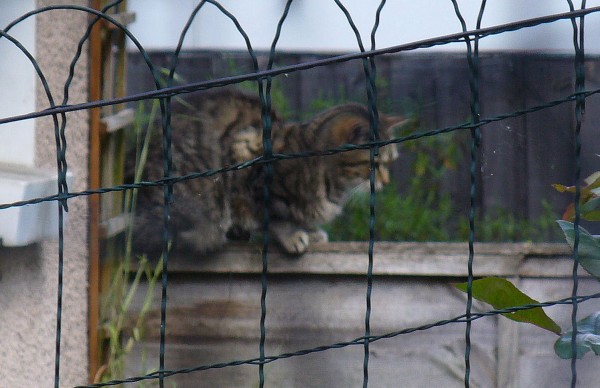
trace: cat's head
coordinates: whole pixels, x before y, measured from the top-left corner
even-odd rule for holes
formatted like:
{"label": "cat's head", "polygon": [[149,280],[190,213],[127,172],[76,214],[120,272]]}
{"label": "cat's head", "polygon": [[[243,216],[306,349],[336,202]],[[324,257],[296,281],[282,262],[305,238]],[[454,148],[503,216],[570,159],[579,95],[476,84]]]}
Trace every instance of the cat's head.
{"label": "cat's head", "polygon": [[[368,109],[362,105],[352,103],[338,106],[324,112],[316,118],[321,127],[321,135],[325,135],[327,147],[340,147],[348,144],[359,145],[371,142],[371,129]],[[368,190],[371,165],[370,149],[363,149],[339,153],[335,155],[336,168],[339,173],[338,180],[345,189],[363,188]],[[395,144],[379,147],[374,159],[375,167],[376,189],[379,189],[390,182],[390,165],[399,155]],[[380,114],[377,128],[380,140],[389,140],[393,138],[393,130],[407,122],[403,117]]]}

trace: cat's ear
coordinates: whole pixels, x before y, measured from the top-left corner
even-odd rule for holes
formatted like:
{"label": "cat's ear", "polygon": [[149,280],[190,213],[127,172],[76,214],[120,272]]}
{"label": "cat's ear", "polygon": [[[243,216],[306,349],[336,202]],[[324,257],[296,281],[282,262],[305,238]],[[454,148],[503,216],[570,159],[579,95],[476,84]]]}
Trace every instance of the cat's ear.
{"label": "cat's ear", "polygon": [[394,137],[398,137],[400,134],[400,128],[407,124],[411,122],[411,119],[403,116],[395,115],[383,115],[380,119],[381,123],[389,132]]}
{"label": "cat's ear", "polygon": [[369,119],[364,113],[365,112],[355,111],[352,106],[350,109],[341,109],[344,107],[340,107],[326,122],[326,126],[330,135],[331,140],[334,146],[345,144],[360,144],[369,140]]}
{"label": "cat's ear", "polygon": [[[370,126],[369,113],[365,107],[357,104],[347,104],[338,106],[327,111],[320,117],[324,120],[320,121],[328,130],[333,145],[348,144],[360,144],[368,141],[370,136]],[[386,138],[395,137],[399,129],[412,120],[401,116],[381,114],[380,117],[380,129],[387,135],[382,135]]]}

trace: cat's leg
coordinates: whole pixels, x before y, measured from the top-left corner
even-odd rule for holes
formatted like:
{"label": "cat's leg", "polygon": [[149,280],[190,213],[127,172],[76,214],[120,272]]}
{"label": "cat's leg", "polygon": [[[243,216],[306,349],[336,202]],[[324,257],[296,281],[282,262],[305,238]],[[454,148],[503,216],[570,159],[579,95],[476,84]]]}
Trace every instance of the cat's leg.
{"label": "cat's leg", "polygon": [[152,257],[159,256],[162,251],[163,245],[162,240],[164,233],[164,224],[163,220],[162,207],[150,205],[136,212],[133,218],[133,224],[132,247],[134,253],[139,254],[147,254]]}
{"label": "cat's leg", "polygon": [[[223,228],[223,218],[217,220],[203,209],[195,208],[191,206],[183,209],[175,203],[170,210],[170,230],[169,243],[174,250],[179,250],[201,254],[218,250],[227,242]],[[133,250],[137,253],[145,253],[155,256],[162,253],[164,233],[164,207],[160,205],[141,207],[134,218]]]}
{"label": "cat's leg", "polygon": [[[201,254],[217,251],[223,248],[227,240],[226,233],[232,224],[228,206],[217,200],[218,191],[210,192],[211,187],[207,187],[203,195],[197,195],[185,194],[176,199],[171,206],[171,225],[173,233],[174,249],[195,252]],[[201,192],[197,190],[193,193]]]}
{"label": "cat's leg", "polygon": [[198,253],[203,254],[220,250],[225,245],[226,241],[225,235],[222,230],[217,230],[214,228],[201,228],[197,229],[179,230],[175,237],[176,244],[176,248]]}
{"label": "cat's leg", "polygon": [[283,221],[272,221],[270,224],[270,231],[275,240],[286,253],[295,256],[305,253],[310,243],[310,237],[307,231],[291,223]]}
{"label": "cat's leg", "polygon": [[208,212],[195,212],[193,219],[187,218],[184,225],[176,219],[180,215],[179,219],[184,218],[181,214],[174,214],[172,218],[174,220],[172,229],[173,233],[174,249],[187,251],[201,254],[218,251],[223,248],[227,240],[226,235],[226,230],[229,226],[224,224],[221,220],[214,219],[211,214],[205,214]]}

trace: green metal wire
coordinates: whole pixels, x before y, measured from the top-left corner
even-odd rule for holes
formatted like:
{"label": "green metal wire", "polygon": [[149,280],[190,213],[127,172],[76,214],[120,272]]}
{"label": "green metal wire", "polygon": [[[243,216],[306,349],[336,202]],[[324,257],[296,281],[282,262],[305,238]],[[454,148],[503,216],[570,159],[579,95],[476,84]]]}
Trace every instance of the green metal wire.
{"label": "green metal wire", "polygon": [[[469,81],[471,93],[470,110],[471,108],[471,135],[470,156],[471,160],[470,165],[470,181],[469,232],[468,244],[469,248],[469,254],[467,268],[468,272],[467,285],[466,317],[470,319],[473,300],[472,289],[472,285],[474,277],[473,270],[473,265],[475,253],[474,247],[475,237],[475,223],[477,184],[478,150],[481,139],[480,125],[479,86],[478,51],[478,46],[479,36],[474,36],[474,48],[472,47],[470,38],[466,38],[467,61],[469,66],[470,74]],[[465,370],[464,383],[466,388],[470,387],[470,379],[471,365],[470,361],[471,345],[471,321],[467,319],[465,330]],[[452,0],[455,12],[463,30],[467,32],[467,27],[456,0]],[[482,1],[480,7],[477,23],[477,28],[479,30],[485,7],[485,1]]]}
{"label": "green metal wire", "polygon": [[[164,254],[162,286],[159,370],[153,373],[84,387],[100,387],[158,379],[160,387],[164,387],[164,379],[175,375],[240,365],[259,365],[260,388],[265,385],[264,365],[282,359],[351,346],[364,346],[363,387],[367,387],[369,379],[369,343],[449,324],[466,324],[465,341],[465,387],[469,386],[470,373],[471,323],[482,318],[520,310],[564,304],[571,305],[573,330],[572,347],[576,347],[577,305],[592,299],[600,298],[600,294],[578,296],[578,252],[580,211],[579,207],[581,162],[581,132],[586,98],[599,93],[600,89],[586,91],[584,67],[584,15],[600,11],[600,7],[586,8],[583,0],[580,9],[576,10],[571,0],[567,0],[570,8],[569,12],[486,28],[481,27],[486,1],[482,0],[475,30],[469,31],[459,9],[457,1],[451,0],[464,32],[376,50],[375,37],[385,0],[380,2],[371,34],[371,50],[365,50],[358,30],[349,12],[339,0],[333,0],[345,16],[356,37],[360,52],[285,67],[273,68],[277,42],[293,1],[287,0],[274,37],[266,70],[260,70],[256,56],[249,39],[237,19],[218,2],[213,0],[201,1],[189,17],[172,57],[168,85],[161,87],[158,74],[144,49],[127,28],[105,13],[123,1],[117,0],[100,11],[78,6],[53,6],[41,8],[23,15],[0,31],[0,37],[8,40],[23,52],[30,61],[40,79],[50,105],[48,110],[0,119],[0,124],[52,115],[57,150],[58,192],[54,195],[0,205],[0,210],[55,200],[59,205],[59,258],[55,363],[55,387],[59,386],[60,372],[64,238],[63,233],[63,212],[67,210],[68,199],[145,187],[164,186]],[[273,164],[281,160],[329,155],[358,149],[369,149],[371,153],[370,237],[369,242],[364,336],[353,340],[268,357],[265,350],[267,310],[270,182],[273,172]],[[487,124],[549,108],[575,100],[576,131],[575,136],[575,229],[573,287],[571,298],[481,313],[471,312],[475,230],[474,218],[476,198],[477,152],[481,137],[481,129]],[[374,160],[380,146],[391,145],[458,130],[469,130],[472,134],[470,171],[471,175],[469,225],[468,298],[465,314],[451,319],[380,335],[372,336],[370,328],[375,209],[375,169]],[[260,329],[259,358],[170,370],[165,369],[165,344],[168,271],[169,210],[173,185],[187,180],[204,178],[229,171],[236,171],[255,165],[262,165],[265,173],[263,230],[264,234]],[[372,137],[369,142],[310,152],[291,154],[274,154],[271,142],[271,85],[273,78],[280,75],[357,59],[361,60],[364,68]],[[160,98],[163,123],[164,178],[158,180],[70,193],[67,186],[66,137],[67,113],[87,109],[133,101]],[[471,98],[471,119],[468,123],[416,133],[408,136],[382,141],[378,137],[378,121],[375,56],[436,46],[455,42],[466,42],[470,76]],[[555,101],[489,118],[480,118],[479,97],[478,47],[479,40],[489,36],[556,21],[569,18],[573,25],[573,38],[575,53],[575,93]],[[256,80],[262,107],[263,127],[263,155],[253,160],[212,170],[195,172],[182,176],[173,176],[171,156],[170,98],[179,94],[239,83],[248,80]],[[113,24],[130,38],[146,62],[155,83],[156,90],[115,99],[68,105],[69,88],[74,75],[74,70],[92,26],[101,19]],[[183,42],[191,24],[205,3],[209,3],[230,19],[244,39],[254,66],[254,73],[174,86],[172,82]],[[59,9],[86,12],[94,17],[80,42],[70,67],[61,104],[55,104],[43,73],[30,53],[15,39],[7,33],[10,29],[30,16]],[[577,376],[575,356],[571,362],[572,386],[576,386]]]}
{"label": "green metal wire", "polygon": [[[268,278],[269,258],[268,254],[271,240],[270,235],[270,207],[271,185],[273,177],[273,167],[272,163],[266,163],[263,167],[265,180],[263,190],[263,236],[262,259],[261,284],[261,313],[259,325],[260,332],[259,349],[259,387],[263,388],[265,384],[264,364],[265,358],[266,327],[267,309]],[[263,128],[263,158],[266,160],[271,159],[273,155],[272,140],[272,132],[271,95],[272,77],[267,77],[264,87],[261,80],[257,80],[259,96],[261,100]],[[279,40],[284,23],[289,13],[292,4],[292,0],[287,0],[284,9],[277,25],[276,32],[271,45],[269,57],[266,70],[270,70],[273,66],[276,52],[276,46]]]}
{"label": "green metal wire", "polygon": [[[577,298],[579,283],[578,268],[579,270],[579,252],[581,211],[580,207],[581,187],[581,130],[584,111],[585,113],[585,97],[580,96],[576,99],[575,110],[576,125],[575,132],[575,145],[574,176],[575,184],[574,203],[575,209],[574,232],[573,255],[574,262],[572,272],[572,297],[573,301],[572,306],[571,322],[572,326],[571,349],[573,355],[571,359],[571,387],[575,388],[577,384],[577,321],[578,307]],[[573,43],[575,54],[575,59],[574,63],[575,71],[575,91],[585,90],[584,45],[584,20],[583,15],[580,19],[579,29],[575,18],[571,19],[573,30]],[[572,0],[567,0],[571,12],[575,10]],[[582,0],[580,8],[585,9],[585,0]]]}

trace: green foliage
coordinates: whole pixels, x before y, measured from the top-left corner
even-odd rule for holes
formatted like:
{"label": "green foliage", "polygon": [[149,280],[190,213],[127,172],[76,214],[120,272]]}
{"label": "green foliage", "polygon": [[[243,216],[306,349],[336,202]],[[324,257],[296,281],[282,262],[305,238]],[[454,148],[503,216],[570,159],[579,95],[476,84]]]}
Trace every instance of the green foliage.
{"label": "green foliage", "polygon": [[[476,237],[477,241],[490,242],[507,242],[530,241],[540,242],[547,241],[558,241],[560,236],[559,232],[556,229],[554,212],[549,202],[543,201],[544,213],[536,219],[530,220],[499,209],[488,214],[481,215],[481,212],[476,212]],[[457,241],[467,241],[469,233],[469,224],[467,219],[463,217],[459,225],[458,236]]]}
{"label": "green foliage", "polygon": [[[443,177],[455,169],[460,158],[459,142],[455,141],[455,134],[423,138],[418,141],[403,143],[403,150],[412,157],[410,161],[410,177],[404,185],[390,184],[376,194],[376,214],[385,214],[385,217],[376,217],[375,222],[376,238],[380,240],[399,241],[447,241],[453,239],[451,225],[455,225],[453,204],[450,195],[443,193],[441,187]],[[355,194],[347,204],[342,215],[325,227],[331,240],[365,240],[369,238],[368,230],[370,193],[360,192]],[[409,135],[419,128],[419,114],[416,110],[409,119],[408,124],[398,129],[397,137]]]}
{"label": "green foliage", "polygon": [[[577,322],[577,333],[575,337],[575,344],[576,354],[573,356],[573,329],[561,336],[555,343],[554,348],[555,352],[560,358],[567,359],[574,357],[582,358],[584,354],[591,350],[597,355],[600,355],[600,312],[596,312]],[[600,236],[591,235],[587,230],[579,225],[578,258],[579,264],[592,275],[600,280]],[[600,172],[596,172],[584,180],[585,186],[580,188],[580,214],[583,219],[590,221],[600,221]],[[563,220],[557,221],[565,236],[567,242],[574,250],[576,233],[574,224],[568,221],[575,219],[575,203],[570,203],[563,215]],[[552,186],[560,192],[567,192],[572,193],[576,192],[576,188],[555,184]]]}
{"label": "green foliage", "polygon": [[[375,218],[376,239],[391,241],[399,240],[422,241],[449,241],[449,235],[445,226],[452,218],[452,206],[449,198],[436,199],[434,193],[430,192],[419,196],[404,196],[398,195],[398,190],[395,184],[390,184],[376,194],[376,214],[386,214]],[[366,192],[358,192],[350,199],[340,217],[324,227],[332,241],[352,241],[369,240],[369,200],[370,194]]]}
{"label": "green foliage", "polygon": [[[359,93],[350,93],[343,84],[339,84],[336,90],[321,90],[317,93],[316,97],[312,98],[309,105],[309,109],[301,114],[300,119],[309,119],[319,113],[335,106],[351,102],[356,102],[364,104],[367,104],[367,96],[362,88]],[[382,78],[376,78],[375,83],[380,95],[385,95],[389,94],[390,88],[388,79]],[[391,107],[391,101],[388,99],[384,99],[378,98],[378,108],[380,112],[387,112]]]}
{"label": "green foliage", "polygon": [[[596,312],[577,322],[577,332],[573,340],[573,330],[568,331],[560,336],[554,345],[555,353],[562,359],[582,358],[585,353],[593,351],[595,355],[600,355],[600,312]],[[536,303],[533,299],[529,298],[506,280],[492,277],[473,281],[473,297],[491,304],[497,309]],[[580,226],[578,230],[578,261],[585,270],[600,280],[600,236],[595,236],[591,234],[584,228]],[[596,221],[600,205],[599,201],[600,191],[600,172],[596,172],[585,180],[586,185],[581,188],[580,210],[582,218],[591,221]],[[532,323],[538,326],[556,333],[561,333],[560,327],[546,317],[541,307],[513,312],[508,315],[504,314],[507,318]],[[571,203],[563,215],[563,220],[557,221],[564,234],[566,240],[572,249],[575,249],[576,232],[574,223],[567,221],[575,218],[575,206]],[[577,188],[554,184],[553,187],[560,192],[574,193]],[[456,285],[461,290],[466,291],[466,284]],[[526,317],[514,318],[522,313],[527,313]],[[536,317],[532,318],[533,314],[544,314]],[[539,319],[546,323],[541,325]]]}
{"label": "green foliage", "polygon": [[[108,289],[103,292],[100,316],[101,326],[107,338],[105,361],[94,381],[105,382],[124,377],[126,356],[131,352],[135,344],[142,340],[144,335],[143,329],[146,315],[151,310],[154,294],[154,290],[162,272],[162,258],[153,267],[146,256],[134,257],[131,246],[133,229],[131,221],[126,231],[124,252],[119,255],[110,269],[109,277],[110,281]],[[154,101],[149,113],[145,114],[144,105],[140,104],[138,108],[132,137],[136,148],[136,158],[135,181],[140,180],[148,152],[149,142],[154,130],[154,119],[158,109],[158,102]],[[139,310],[128,339],[124,342],[124,331],[129,326],[132,313],[131,309],[134,295],[143,281],[147,286],[142,305]],[[126,193],[124,208],[130,214],[134,214],[136,205],[137,188]]]}
{"label": "green foliage", "polygon": [[[591,350],[597,355],[600,355],[600,312],[596,312],[577,322],[576,349],[576,358],[582,358],[584,354]],[[555,352],[561,359],[571,359],[573,356],[571,340],[572,342],[572,329],[564,334],[555,342],[554,347]]]}
{"label": "green foliage", "polygon": [[[502,278],[490,277],[472,281],[472,294],[475,299],[482,301],[491,305],[496,309],[505,309],[513,307],[525,306],[540,303],[522,292],[509,281]],[[536,307],[502,314],[504,316],[514,321],[530,323],[559,335],[561,330],[557,324],[545,314],[544,310],[540,307]],[[455,284],[455,287],[462,291],[467,292],[467,283]]]}
{"label": "green foliage", "polygon": [[[595,172],[585,179],[584,182],[586,185],[580,188],[580,214],[582,219],[590,221],[600,221],[600,172]],[[569,221],[573,221],[575,217],[575,209],[574,202],[568,206],[563,215],[563,220]],[[575,193],[576,189],[575,186],[566,186],[558,184],[554,184],[553,187],[560,192],[564,192]]]}
{"label": "green foliage", "polygon": [[[403,154],[409,155],[409,181],[402,185],[392,184],[387,186],[380,192],[376,193],[376,214],[385,214],[385,217],[376,217],[375,222],[376,239],[380,240],[397,241],[467,241],[469,233],[469,225],[467,216],[459,214],[450,195],[443,190],[443,182],[458,166],[464,153],[460,145],[465,143],[461,134],[446,134],[403,143],[402,148]],[[556,230],[553,211],[547,202],[543,202],[544,214],[535,220],[530,220],[499,209],[488,214],[476,213],[476,241],[546,241],[558,239],[559,235]],[[355,194],[347,204],[342,215],[325,227],[332,241],[368,240],[369,204],[369,193],[360,192]],[[406,136],[415,132],[420,126],[418,108],[414,110],[408,124],[400,129],[398,136]]]}
{"label": "green foliage", "polygon": [[[97,378],[100,382],[106,382],[124,376],[124,362],[126,357],[132,350],[134,345],[143,338],[144,319],[152,304],[154,287],[161,273],[162,265],[162,259],[153,268],[145,257],[139,257],[136,263],[137,269],[133,278],[131,280],[132,263],[131,256],[125,256],[124,260],[120,261],[117,266],[113,268],[110,285],[107,291],[103,294],[101,310],[101,325],[108,339],[106,362],[101,369],[100,374]],[[133,297],[142,281],[147,282],[148,286],[141,309],[137,312],[137,318],[127,341],[123,343],[123,333],[127,324],[130,316]]]}
{"label": "green foliage", "polygon": [[[589,273],[599,279],[600,279],[600,236],[592,236],[587,230],[580,226],[579,229],[579,234],[578,257],[580,265]],[[574,224],[563,220],[559,220],[558,223],[562,230],[569,245],[574,249],[575,235],[575,229]]]}

